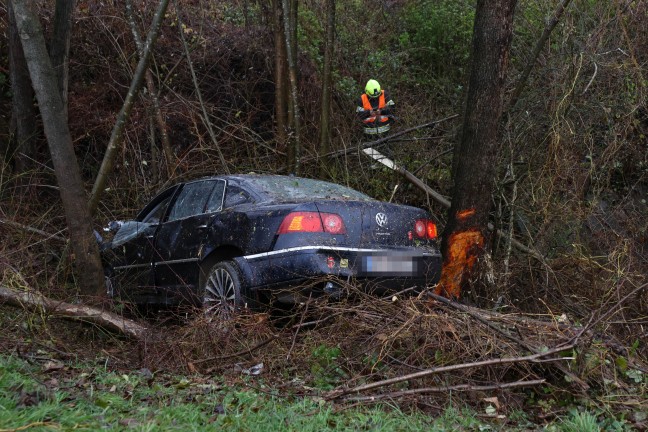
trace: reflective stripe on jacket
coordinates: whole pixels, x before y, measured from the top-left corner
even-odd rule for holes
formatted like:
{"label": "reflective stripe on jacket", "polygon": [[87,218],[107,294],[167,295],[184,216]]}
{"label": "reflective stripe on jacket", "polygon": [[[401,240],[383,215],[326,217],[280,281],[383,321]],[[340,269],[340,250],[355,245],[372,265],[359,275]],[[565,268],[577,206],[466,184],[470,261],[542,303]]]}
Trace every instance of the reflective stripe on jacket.
{"label": "reflective stripe on jacket", "polygon": [[[366,125],[368,124],[385,123],[389,121],[389,118],[386,116],[370,116],[363,120]],[[364,110],[369,111],[373,110],[371,103],[367,94],[363,93],[361,96],[361,98]],[[379,97],[378,109],[383,109],[386,107],[385,96],[385,92],[383,89]],[[375,133],[382,133],[380,132],[372,132]]]}

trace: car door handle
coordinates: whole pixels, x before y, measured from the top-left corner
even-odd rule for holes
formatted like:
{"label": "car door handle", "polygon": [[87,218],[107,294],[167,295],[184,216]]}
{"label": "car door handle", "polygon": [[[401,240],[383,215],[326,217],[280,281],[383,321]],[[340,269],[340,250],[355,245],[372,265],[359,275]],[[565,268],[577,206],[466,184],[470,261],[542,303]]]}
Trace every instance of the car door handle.
{"label": "car door handle", "polygon": [[206,224],[202,224],[204,225],[197,226],[197,229],[205,229],[209,226]]}

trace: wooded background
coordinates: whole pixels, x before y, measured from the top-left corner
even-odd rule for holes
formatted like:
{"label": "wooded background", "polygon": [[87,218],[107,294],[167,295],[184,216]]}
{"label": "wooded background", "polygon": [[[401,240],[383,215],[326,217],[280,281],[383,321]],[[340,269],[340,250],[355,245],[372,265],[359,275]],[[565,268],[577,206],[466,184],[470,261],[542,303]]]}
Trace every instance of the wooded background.
{"label": "wooded background", "polygon": [[[396,101],[398,121],[393,132],[460,114],[456,118],[398,137],[393,144],[395,160],[444,196],[450,197],[453,186],[453,149],[459,148],[470,66],[476,2],[467,0],[401,1],[336,0],[323,1],[175,1],[168,4],[139,1],[52,1],[14,2],[35,5],[53,68],[67,67],[67,84],[59,82],[73,148],[87,196],[99,194],[92,219],[95,230],[112,220],[129,218],[160,189],[177,181],[226,172],[295,173],[345,184],[381,199],[419,206],[430,210],[443,227],[448,220],[446,208],[389,170],[371,170],[372,161],[355,149],[340,157],[326,157],[328,152],[354,148],[364,141],[355,113],[355,103],[369,78],[377,79]],[[502,113],[492,165],[495,177],[488,220],[505,235],[493,238],[463,299],[488,307],[561,314],[577,320],[617,302],[646,282],[648,263],[648,110],[646,106],[646,66],[648,59],[648,4],[644,1],[519,1],[516,6],[508,68],[504,81]],[[43,123],[42,102],[36,98],[20,46],[20,39],[4,3],[0,8],[0,115],[0,284],[17,283],[57,297],[74,291],[77,282],[69,265],[71,252],[64,244],[76,233],[68,231],[61,193]],[[630,343],[647,334],[648,295],[644,289],[622,308],[612,326]],[[60,28],[70,22],[68,63],[62,59]],[[107,149],[114,144],[113,163],[98,190],[96,182],[106,163]],[[511,247],[512,238],[540,252],[542,261]],[[145,43],[157,10],[161,21],[155,44]],[[122,131],[115,131],[126,102],[131,104]],[[133,94],[133,76],[142,70],[141,91]],[[65,4],[75,6],[65,22]],[[140,62],[149,47],[150,63]],[[465,150],[454,157],[476,157]]]}

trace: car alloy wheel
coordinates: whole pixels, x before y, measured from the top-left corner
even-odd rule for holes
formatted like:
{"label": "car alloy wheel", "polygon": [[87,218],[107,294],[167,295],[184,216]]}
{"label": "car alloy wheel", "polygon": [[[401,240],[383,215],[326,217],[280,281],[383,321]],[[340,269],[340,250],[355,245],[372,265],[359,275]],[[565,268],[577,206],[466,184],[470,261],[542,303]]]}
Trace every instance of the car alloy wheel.
{"label": "car alloy wheel", "polygon": [[217,263],[210,269],[204,282],[203,289],[203,297],[202,302],[205,313],[213,317],[217,317],[227,320],[231,319],[242,303],[241,296],[241,284],[239,275],[234,263],[225,261]]}

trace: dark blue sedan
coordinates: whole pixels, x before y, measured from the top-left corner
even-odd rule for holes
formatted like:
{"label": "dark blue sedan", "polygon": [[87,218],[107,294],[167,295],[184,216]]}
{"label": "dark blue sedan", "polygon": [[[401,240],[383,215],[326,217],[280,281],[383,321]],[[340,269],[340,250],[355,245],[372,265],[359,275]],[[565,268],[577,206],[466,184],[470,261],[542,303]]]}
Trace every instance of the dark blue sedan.
{"label": "dark blue sedan", "polygon": [[269,301],[294,302],[309,296],[337,294],[347,282],[358,282],[369,291],[381,293],[411,289],[415,291],[437,283],[440,274],[441,257],[436,244],[437,229],[428,212],[418,208],[379,201],[348,187],[317,180],[289,176],[248,174],[216,176],[177,184],[161,192],[139,214],[134,221],[120,223],[111,242],[104,244],[103,253],[109,295],[117,295],[139,304],[174,304],[188,302],[227,316],[238,307]]}

